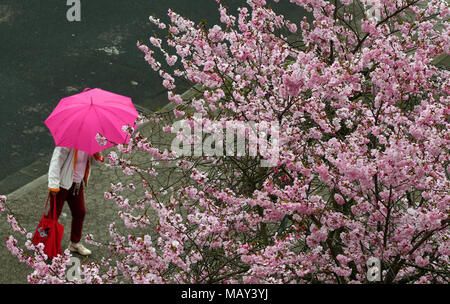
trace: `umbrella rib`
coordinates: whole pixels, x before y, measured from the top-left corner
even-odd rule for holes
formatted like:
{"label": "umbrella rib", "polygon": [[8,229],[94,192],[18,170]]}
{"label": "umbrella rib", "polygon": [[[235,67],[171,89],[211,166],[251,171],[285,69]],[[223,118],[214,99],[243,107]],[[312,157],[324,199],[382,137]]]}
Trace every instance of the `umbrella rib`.
{"label": "umbrella rib", "polygon": [[[100,105],[96,105],[98,106],[104,110],[110,113],[118,119],[118,120],[123,122],[124,120],[113,111],[111,111],[111,110],[107,108],[109,107],[104,107]],[[135,113],[130,113],[127,111],[123,109],[118,108],[121,110],[130,114],[134,114]]]}
{"label": "umbrella rib", "polygon": [[81,103],[77,103],[73,104],[72,103],[67,105],[62,106],[58,105],[47,119],[54,117],[63,113],[66,111],[72,111],[78,107],[79,107]]}
{"label": "umbrella rib", "polygon": [[[77,118],[77,115],[72,114],[70,117],[64,117],[64,118],[66,125],[59,127],[51,133],[54,133],[55,135],[58,134],[61,136],[63,136],[69,127],[70,129],[70,124],[74,123]],[[50,120],[50,124],[52,119],[56,119],[54,115]],[[49,125],[48,126],[49,121],[47,120],[46,120],[47,128]],[[71,123],[68,123],[69,122]]]}
{"label": "umbrella rib", "polygon": [[[120,121],[123,123],[124,123],[124,120],[117,115],[117,114],[106,107],[101,107],[103,106],[97,105],[101,108],[106,111],[110,113]],[[125,143],[127,140],[129,135],[127,134],[125,138]]]}
{"label": "umbrella rib", "polygon": [[[80,125],[78,129],[78,134],[81,134],[81,130],[85,123],[86,117],[88,116],[87,114],[89,113],[90,109],[88,109],[87,113],[83,117],[81,121]],[[77,137],[76,145],[74,146],[79,146],[79,143],[80,137]]]}
{"label": "umbrella rib", "polygon": [[100,118],[96,109],[95,108],[94,106],[94,111],[97,117],[97,119],[99,123],[102,133],[100,134],[103,136],[105,136],[103,126],[100,122],[101,122]]}
{"label": "umbrella rib", "polygon": [[[114,122],[114,118],[111,114],[111,116],[106,116],[102,117],[102,122],[109,125],[112,131],[107,133],[108,134],[101,134],[109,140],[111,140],[112,137],[115,138],[112,142],[116,144],[120,144],[125,134],[122,130],[116,127]],[[97,109],[103,111],[105,110],[103,109]]]}
{"label": "umbrella rib", "polygon": [[[120,108],[121,104],[108,104],[107,107],[106,107],[101,104],[96,105],[104,109],[108,109],[108,107],[111,107],[127,113],[131,115],[139,114],[135,108],[133,107],[134,108],[128,107],[130,108],[124,108],[121,107]],[[135,113],[133,111],[134,109]]]}
{"label": "umbrella rib", "polygon": [[112,99],[104,99],[103,98],[102,103],[106,103],[111,104],[111,103],[123,105],[125,104],[129,104],[130,102],[130,100],[126,99],[122,100]]}

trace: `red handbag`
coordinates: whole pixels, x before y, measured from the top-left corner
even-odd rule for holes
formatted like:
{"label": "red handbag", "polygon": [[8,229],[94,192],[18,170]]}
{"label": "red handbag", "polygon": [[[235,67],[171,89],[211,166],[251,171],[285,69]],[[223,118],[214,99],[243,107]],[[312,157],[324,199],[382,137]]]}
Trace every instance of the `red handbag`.
{"label": "red handbag", "polygon": [[[45,215],[45,210],[47,207],[49,199],[52,196],[49,194],[44,210],[43,214],[32,239],[33,244],[36,245],[40,243],[44,243],[44,253],[51,259],[59,254],[62,254],[61,244],[64,232],[64,226],[57,221],[56,214],[56,198],[54,198],[53,203],[53,208],[50,208],[48,213],[49,214]],[[53,217],[49,217],[50,209],[53,209],[52,216]]]}

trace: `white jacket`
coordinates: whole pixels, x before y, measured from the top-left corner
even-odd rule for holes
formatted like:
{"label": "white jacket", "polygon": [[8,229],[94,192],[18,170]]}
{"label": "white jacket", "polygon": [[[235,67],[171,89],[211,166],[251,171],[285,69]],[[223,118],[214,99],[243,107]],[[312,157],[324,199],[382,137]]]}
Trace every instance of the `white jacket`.
{"label": "white jacket", "polygon": [[[52,191],[59,191],[60,187],[64,189],[70,189],[73,183],[73,174],[77,159],[78,150],[73,149],[64,147],[55,147],[50,163],[49,167],[48,178],[48,189]],[[84,178],[84,183],[86,186],[89,179],[91,168],[91,164],[93,160],[93,156],[89,155],[85,173]]]}

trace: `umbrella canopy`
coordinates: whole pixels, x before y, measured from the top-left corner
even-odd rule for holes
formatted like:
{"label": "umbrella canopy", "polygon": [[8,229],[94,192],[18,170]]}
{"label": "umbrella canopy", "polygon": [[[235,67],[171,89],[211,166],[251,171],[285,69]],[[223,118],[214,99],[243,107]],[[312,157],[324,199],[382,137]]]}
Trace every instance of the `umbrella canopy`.
{"label": "umbrella canopy", "polygon": [[113,144],[108,142],[105,146],[99,145],[95,138],[97,133],[100,133],[110,141],[117,144],[126,144],[129,140],[127,133],[122,130],[122,127],[126,125],[134,126],[138,114],[130,98],[97,88],[93,89],[87,89],[81,93],[61,99],[59,103],[50,115],[45,121],[46,126],[48,127],[55,141],[56,146],[68,147],[84,151],[92,155],[97,152],[113,146]]}

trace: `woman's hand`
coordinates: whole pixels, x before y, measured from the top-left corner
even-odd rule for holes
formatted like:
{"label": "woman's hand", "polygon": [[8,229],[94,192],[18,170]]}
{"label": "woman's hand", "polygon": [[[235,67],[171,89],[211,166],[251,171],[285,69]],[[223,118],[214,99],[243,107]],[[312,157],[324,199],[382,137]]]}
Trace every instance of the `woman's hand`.
{"label": "woman's hand", "polygon": [[101,151],[97,152],[93,155],[95,160],[102,162],[104,162],[104,158]]}

